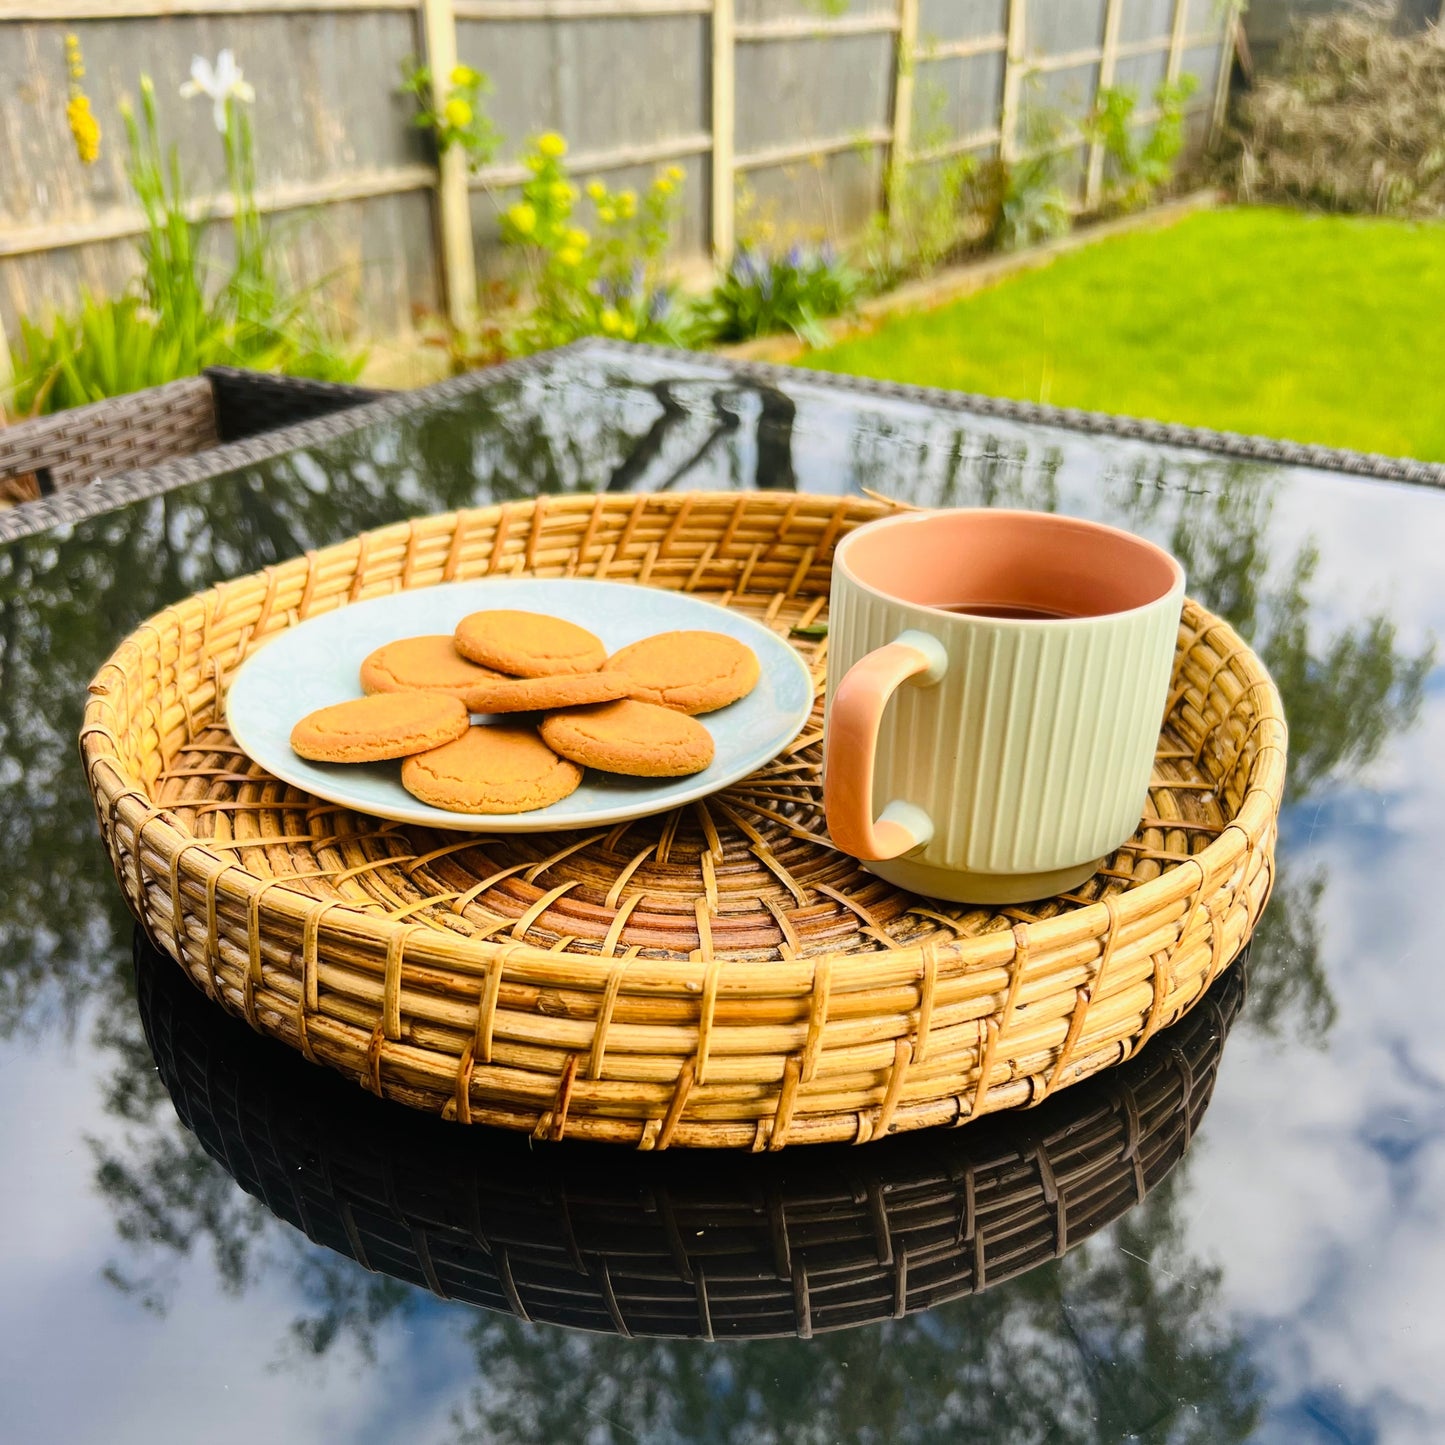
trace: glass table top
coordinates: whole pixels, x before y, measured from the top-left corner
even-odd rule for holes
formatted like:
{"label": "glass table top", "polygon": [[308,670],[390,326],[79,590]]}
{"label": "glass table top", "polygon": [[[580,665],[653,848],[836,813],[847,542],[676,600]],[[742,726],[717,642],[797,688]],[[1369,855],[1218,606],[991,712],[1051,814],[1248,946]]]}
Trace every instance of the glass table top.
{"label": "glass table top", "polygon": [[[15,1441],[848,1441],[1430,1442],[1445,1438],[1445,1323],[1445,996],[1436,910],[1445,851],[1445,673],[1433,641],[1445,632],[1445,498],[1439,491],[1008,421],[805,376],[763,380],[704,359],[592,347],[423,400],[328,441],[0,547],[0,1159],[0,1397]],[[153,610],[212,583],[406,516],[548,492],[756,487],[839,493],[863,489],[928,506],[998,505],[1054,510],[1121,524],[1169,546],[1187,566],[1190,591],[1249,637],[1279,682],[1292,732],[1276,891],[1247,962],[1137,1060],[1023,1114],[853,1150],[789,1150],[777,1160],[656,1158],[459,1131],[393,1110],[314,1070],[214,1011],[134,935],[99,842],[74,747],[87,680],[119,639]]]}

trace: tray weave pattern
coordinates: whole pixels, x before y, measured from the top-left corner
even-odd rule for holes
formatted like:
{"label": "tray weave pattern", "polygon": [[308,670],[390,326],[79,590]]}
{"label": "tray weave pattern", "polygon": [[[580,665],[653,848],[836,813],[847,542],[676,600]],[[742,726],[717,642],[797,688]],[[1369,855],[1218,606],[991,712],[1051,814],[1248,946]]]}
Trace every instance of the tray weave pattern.
{"label": "tray weave pattern", "polygon": [[864,1152],[825,1150],[749,1159],[690,1152],[624,1156],[599,1146],[535,1151],[518,1136],[479,1137],[377,1102],[248,1032],[210,1006],[170,964],[140,940],[136,960],[139,1007],[148,1042],[179,1116],[205,1149],[245,1190],[318,1244],[438,1295],[533,1321],[622,1335],[736,1339],[821,1333],[904,1316],[993,1287],[1058,1258],[1144,1200],[1186,1153],[1210,1101],[1225,1040],[1246,992],[1243,966],[1228,970],[1198,1009],[1126,1067],[1056,1096],[1041,1110],[996,1118],[964,1131],[931,1131]]}
{"label": "tray weave pattern", "polygon": [[[872,877],[826,839],[818,774],[827,642],[797,631],[826,621],[832,548],[849,529],[888,511],[869,499],[749,493],[547,497],[399,523],[218,587],[158,614],[123,643],[93,681],[80,744],[102,834],[131,908],[152,938],[219,1004],[381,1095],[458,1120],[643,1147],[712,1146],[773,1150],[801,1142],[861,1141],[1028,1103],[1128,1057],[1192,1005],[1243,947],[1268,899],[1287,738],[1278,694],[1256,657],[1225,622],[1187,603],[1149,801],[1137,833],[1078,892],[1027,907],[983,910],[918,898]],[[299,620],[353,601],[414,587],[496,575],[581,576],[685,590],[749,613],[794,641],[814,672],[819,700],[810,723],[784,756],[727,791],[668,814],[593,832],[465,836],[365,818],[280,783],[243,757],[220,721],[227,681],[256,645]]]}

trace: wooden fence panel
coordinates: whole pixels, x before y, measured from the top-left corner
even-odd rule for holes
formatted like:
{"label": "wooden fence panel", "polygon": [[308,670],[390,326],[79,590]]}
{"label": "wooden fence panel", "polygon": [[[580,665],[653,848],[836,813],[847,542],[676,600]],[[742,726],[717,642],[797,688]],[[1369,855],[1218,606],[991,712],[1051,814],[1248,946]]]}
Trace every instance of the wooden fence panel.
{"label": "wooden fence panel", "polygon": [[1159,39],[1167,40],[1171,31],[1177,0],[1122,0],[1122,6],[1118,38],[1122,45]]}
{"label": "wooden fence panel", "polygon": [[[493,277],[508,264],[497,243],[497,211],[515,198],[525,137],[550,128],[567,135],[577,176],[642,188],[660,165],[679,164],[686,177],[677,246],[683,258],[730,254],[739,194],[785,238],[853,232],[881,207],[890,156],[926,163],[961,151],[1016,156],[1025,144],[1029,108],[1048,105],[1077,123],[1108,79],[1140,92],[1140,125],[1151,123],[1152,90],[1185,70],[1200,80],[1188,131],[1197,144],[1222,93],[1221,20],[1215,0],[852,0],[822,7],[817,0],[0,0],[0,327],[14,333],[18,316],[73,302],[79,286],[114,292],[133,274],[136,216],[124,178],[124,148],[115,104],[145,70],[154,75],[166,134],[175,138],[194,194],[202,198],[220,182],[219,147],[203,101],[186,106],[176,94],[193,56],[232,47],[255,87],[260,201],[279,216],[286,255],[299,275],[334,278],[329,295],[378,334],[404,328],[416,309],[466,301],[471,268]],[[468,188],[443,180],[399,88],[404,63],[454,36],[457,56],[493,77],[490,110],[507,143]],[[85,83],[106,133],[100,163],[87,170],[76,160],[65,124],[64,36],[78,32],[90,67]],[[1105,169],[1079,138],[1067,141],[1071,182],[1097,190]]]}
{"label": "wooden fence panel", "polygon": [[[224,165],[209,101],[178,96],[194,53],[210,56],[229,45],[258,94],[251,114],[255,130],[258,190],[286,206],[278,225],[289,264],[304,281],[348,275],[330,294],[347,315],[363,315],[379,330],[407,326],[412,305],[436,305],[429,188],[432,169],[421,137],[409,126],[410,104],[396,94],[401,56],[418,50],[413,15],[382,10],[331,13],[216,15],[72,22],[0,23],[0,316],[13,334],[18,316],[72,303],[80,286],[114,293],[134,274],[134,248],[103,239],[135,234],[140,220],[125,179],[126,146],[118,109],[122,97],[137,98],[140,75],[153,77],[163,137],[175,145],[193,197],[224,191]],[[79,164],[66,124],[65,35],[79,34],[88,66],[84,84],[103,129],[100,159],[90,168]]]}
{"label": "wooden fence panel", "polygon": [[1008,0],[919,0],[919,44],[926,49],[930,42],[949,42],[1004,35],[1007,25]]}
{"label": "wooden fence panel", "polygon": [[[481,271],[490,278],[503,274],[509,264],[498,248],[499,211],[516,199],[523,173],[518,162],[528,138],[550,128],[570,140],[569,162],[581,181],[598,176],[613,188],[647,186],[660,166],[676,164],[684,170],[677,245],[680,256],[695,256],[707,248],[709,158],[711,146],[709,13],[695,9],[691,14],[609,14],[599,18],[570,14],[560,18],[458,20],[458,43],[461,60],[488,73],[494,86],[488,108],[504,140],[498,159],[474,181],[471,209]],[[587,203],[582,203],[579,218],[587,223]]]}

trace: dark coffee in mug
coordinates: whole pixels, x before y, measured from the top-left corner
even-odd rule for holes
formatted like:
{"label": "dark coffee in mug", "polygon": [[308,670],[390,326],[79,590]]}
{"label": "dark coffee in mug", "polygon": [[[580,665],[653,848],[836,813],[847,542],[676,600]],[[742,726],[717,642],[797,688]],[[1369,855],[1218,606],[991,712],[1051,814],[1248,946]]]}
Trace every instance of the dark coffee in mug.
{"label": "dark coffee in mug", "polygon": [[1004,605],[959,603],[940,606],[940,610],[953,614],[988,618],[1022,620],[1057,620],[1074,616],[1071,612],[1051,608],[1023,605]]}

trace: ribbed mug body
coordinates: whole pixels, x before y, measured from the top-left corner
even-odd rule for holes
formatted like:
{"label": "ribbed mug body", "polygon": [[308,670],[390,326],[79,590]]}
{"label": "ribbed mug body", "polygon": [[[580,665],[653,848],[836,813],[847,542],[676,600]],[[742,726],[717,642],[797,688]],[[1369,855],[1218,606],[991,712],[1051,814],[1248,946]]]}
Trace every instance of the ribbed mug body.
{"label": "ribbed mug body", "polygon": [[841,547],[834,571],[830,609],[828,715],[840,680],[858,660],[908,634],[926,634],[941,643],[948,662],[939,680],[900,686],[883,711],[876,747],[872,804],[875,818],[894,802],[912,804],[932,821],[927,844],[898,858],[864,865],[906,888],[965,901],[1005,902],[1043,896],[1080,883],[1104,857],[1133,835],[1143,811],[1175,654],[1185,579],[1176,562],[1169,590],[1140,606],[1098,615],[1023,620],[953,613],[886,593],[849,566],[849,552]]}

